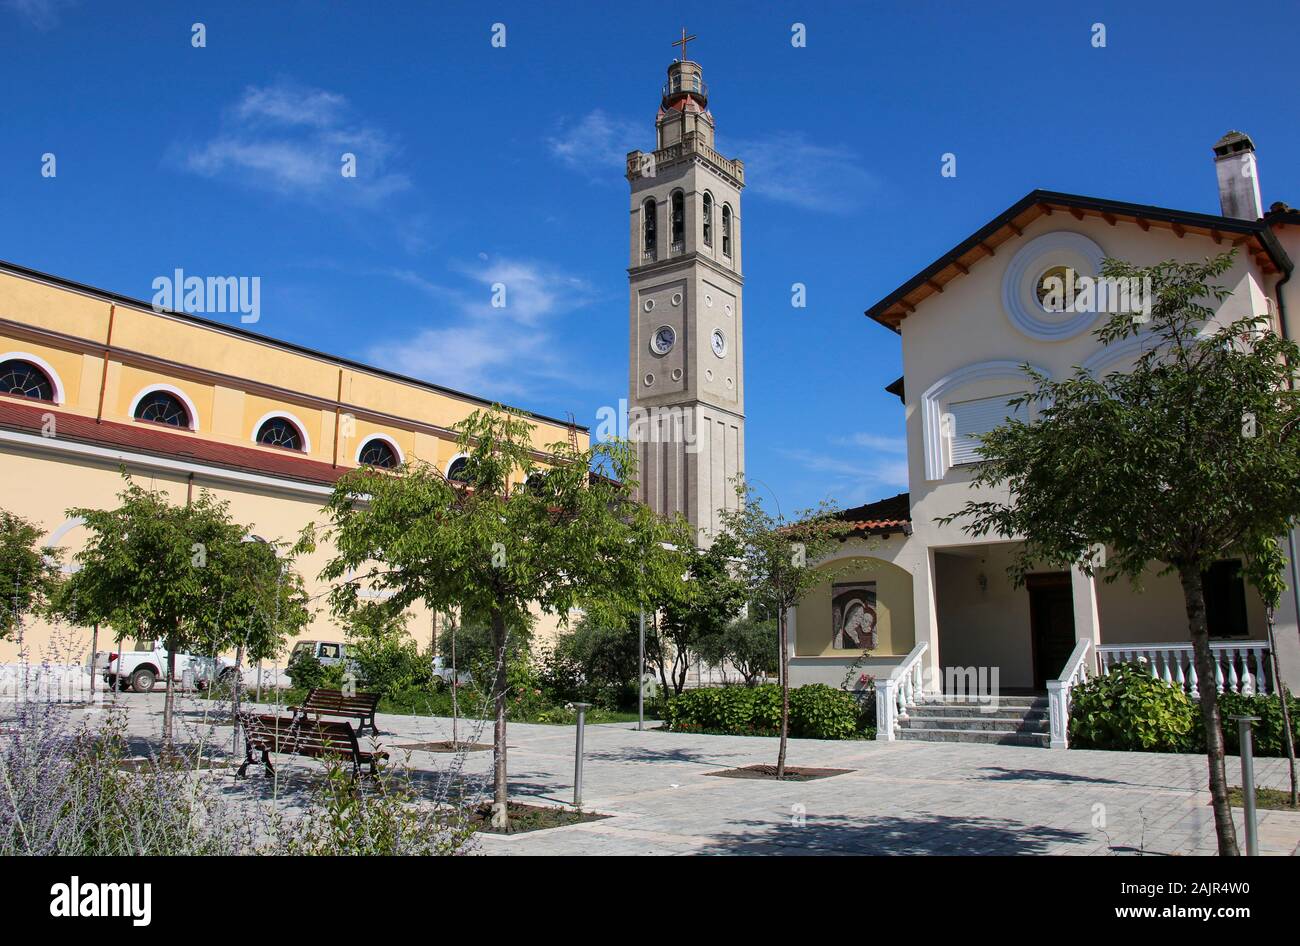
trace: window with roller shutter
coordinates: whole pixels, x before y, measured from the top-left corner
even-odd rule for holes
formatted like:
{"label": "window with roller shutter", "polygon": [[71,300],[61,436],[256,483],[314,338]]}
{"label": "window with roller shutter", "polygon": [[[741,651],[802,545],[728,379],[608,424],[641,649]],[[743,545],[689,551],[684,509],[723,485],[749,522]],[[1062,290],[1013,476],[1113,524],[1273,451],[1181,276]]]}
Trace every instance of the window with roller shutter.
{"label": "window with roller shutter", "polygon": [[980,443],[977,437],[1001,425],[1009,418],[1024,419],[1026,409],[1022,406],[1014,408],[1007,403],[1018,395],[1009,394],[950,403],[947,412],[951,417],[951,428],[949,432],[949,445],[950,465],[955,466],[972,463],[981,459]]}

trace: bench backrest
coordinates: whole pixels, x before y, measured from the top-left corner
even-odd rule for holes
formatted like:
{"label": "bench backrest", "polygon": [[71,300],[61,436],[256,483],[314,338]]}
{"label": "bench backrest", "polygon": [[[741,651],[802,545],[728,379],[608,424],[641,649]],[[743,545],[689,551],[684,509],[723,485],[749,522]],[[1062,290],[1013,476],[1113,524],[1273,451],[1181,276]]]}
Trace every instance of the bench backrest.
{"label": "bench backrest", "polygon": [[334,755],[359,758],[363,755],[351,725],[344,721],[318,721],[309,719],[263,715],[251,715],[245,718],[245,728],[250,741],[277,753],[296,753],[315,756]]}
{"label": "bench backrest", "polygon": [[358,711],[368,715],[375,709],[380,697],[379,693],[361,692],[346,696],[341,690],[316,687],[310,690],[302,708],[306,710],[324,710],[343,713]]}

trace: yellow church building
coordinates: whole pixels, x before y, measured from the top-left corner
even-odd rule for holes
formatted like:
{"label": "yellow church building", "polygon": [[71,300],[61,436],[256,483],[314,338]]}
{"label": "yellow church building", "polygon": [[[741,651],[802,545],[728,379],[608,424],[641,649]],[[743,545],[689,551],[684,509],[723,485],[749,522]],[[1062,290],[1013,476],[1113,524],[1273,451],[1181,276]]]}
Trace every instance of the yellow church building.
{"label": "yellow church building", "polygon": [[[410,460],[431,463],[455,478],[460,462],[453,425],[492,401],[257,334],[240,327],[173,310],[0,261],[0,507],[44,527],[47,544],[62,550],[65,568],[87,537],[81,523],[66,514],[70,507],[112,508],[123,485],[123,469],[139,484],[168,493],[176,503],[204,489],[230,502],[232,515],[262,539],[293,539],[308,522],[322,522],[320,508],[336,479],[361,463],[390,468]],[[90,645],[90,629],[57,627],[38,620],[27,623],[24,639],[30,660],[83,661]],[[328,590],[317,577],[334,550],[326,543],[296,562],[318,609],[303,639],[342,640],[325,604]],[[546,461],[546,446],[576,436],[580,447],[588,445],[588,430],[557,419],[532,415],[538,460]],[[408,626],[423,646],[435,631],[430,613],[417,612]],[[18,659],[18,643],[0,639],[0,665]]]}

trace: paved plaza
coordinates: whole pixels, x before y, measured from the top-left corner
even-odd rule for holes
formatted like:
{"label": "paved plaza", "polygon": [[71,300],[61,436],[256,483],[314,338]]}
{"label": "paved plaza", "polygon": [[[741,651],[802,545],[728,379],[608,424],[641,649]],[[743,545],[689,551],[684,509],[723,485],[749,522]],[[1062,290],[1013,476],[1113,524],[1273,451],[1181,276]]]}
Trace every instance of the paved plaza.
{"label": "paved plaza", "polygon": [[[790,765],[850,769],[847,774],[801,783],[709,777],[709,772],[776,760],[776,739],[636,731],[634,723],[587,726],[583,807],[612,817],[579,825],[505,837],[481,835],[479,851],[488,854],[697,854],[848,853],[873,854],[1213,854],[1215,843],[1204,757],[936,743],[790,740]],[[509,764],[513,799],[543,805],[569,804],[573,797],[574,727],[511,723]],[[398,760],[404,745],[450,738],[450,719],[379,715],[380,741]],[[1260,811],[1260,853],[1294,855],[1300,842],[1300,813]],[[120,694],[117,704],[128,708],[130,732],[157,739],[163,696]],[[409,765],[431,778],[455,762],[456,756],[412,750]],[[1259,785],[1286,788],[1286,760],[1262,759],[1256,768]],[[465,757],[465,773],[486,783],[492,752],[474,752]],[[202,703],[180,697],[183,718],[194,721]],[[284,769],[317,770],[312,761],[285,760]],[[1231,758],[1229,781],[1239,781],[1239,760]],[[460,736],[474,735],[475,723],[461,722]],[[490,727],[483,727],[476,738],[490,743]],[[214,730],[230,739],[229,726]]]}

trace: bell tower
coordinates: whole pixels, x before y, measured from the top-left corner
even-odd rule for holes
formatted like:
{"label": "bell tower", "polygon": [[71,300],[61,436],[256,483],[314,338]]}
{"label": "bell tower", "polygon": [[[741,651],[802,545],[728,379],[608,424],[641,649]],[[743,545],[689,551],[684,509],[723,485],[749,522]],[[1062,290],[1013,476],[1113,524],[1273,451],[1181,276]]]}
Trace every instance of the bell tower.
{"label": "bell tower", "polygon": [[708,109],[709,94],[699,64],[686,58],[686,43],[695,38],[682,31],[681,57],[669,65],[656,120],[656,149],[652,152],[632,151],[626,161],[630,190],[630,342],[629,437],[638,444],[640,500],[665,516],[679,511],[696,527],[698,540],[707,544],[719,524],[718,510],[737,506],[733,478],[744,473],[743,287],[740,195],[744,185],[744,163],[721,155],[714,147],[714,117]]}

